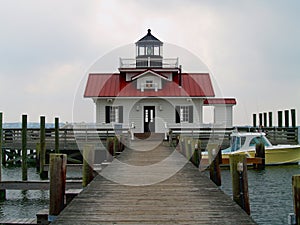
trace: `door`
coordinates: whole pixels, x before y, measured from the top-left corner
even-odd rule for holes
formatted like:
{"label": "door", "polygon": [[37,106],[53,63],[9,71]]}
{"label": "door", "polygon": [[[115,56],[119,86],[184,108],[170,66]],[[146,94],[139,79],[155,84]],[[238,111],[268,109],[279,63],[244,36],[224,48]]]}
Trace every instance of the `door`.
{"label": "door", "polygon": [[144,109],[144,132],[147,133],[149,132],[154,133],[155,131],[155,106],[145,106]]}

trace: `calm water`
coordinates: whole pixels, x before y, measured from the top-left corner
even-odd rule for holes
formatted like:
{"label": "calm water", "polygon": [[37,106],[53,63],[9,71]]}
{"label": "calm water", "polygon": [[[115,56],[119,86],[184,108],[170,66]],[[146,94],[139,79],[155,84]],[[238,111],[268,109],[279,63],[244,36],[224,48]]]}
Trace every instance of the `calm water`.
{"label": "calm water", "polygon": [[[19,218],[35,218],[38,211],[42,209],[47,209],[49,206],[49,191],[35,190],[22,191],[14,190],[8,190],[6,193],[7,200],[3,202],[0,202],[0,219],[8,218],[12,219]],[[21,180],[22,178],[21,167],[3,168],[2,166],[2,180]],[[36,168],[28,168],[28,180],[39,180],[39,176],[36,172]],[[73,171],[68,171],[66,176],[70,179],[74,178],[74,179],[79,177],[82,171],[74,169]]]}
{"label": "calm water", "polygon": [[[278,225],[287,224],[287,217],[289,213],[293,212],[292,189],[291,184],[292,176],[300,173],[300,167],[297,165],[287,166],[267,167],[265,171],[260,171],[248,170],[249,187],[249,191],[251,206],[251,216],[259,225]],[[36,213],[41,209],[48,208],[49,200],[49,191],[7,191],[7,201],[3,202],[0,202],[0,218],[34,218]],[[4,168],[2,171],[3,180],[21,180],[21,168]],[[222,172],[222,190],[227,194],[232,196],[230,170],[223,169]],[[38,181],[39,177],[34,168],[29,168],[28,174],[30,179]],[[67,177],[79,177],[80,171],[68,171]]]}
{"label": "calm water", "polygon": [[[300,173],[300,167],[297,165],[289,165],[287,166],[280,166],[266,167],[265,171],[248,170],[248,184],[250,201],[251,213],[252,218],[260,225],[278,225],[287,224],[288,214],[293,212],[292,180],[292,176]],[[231,180],[230,171],[228,170],[222,170],[222,190],[228,195],[232,196]]]}

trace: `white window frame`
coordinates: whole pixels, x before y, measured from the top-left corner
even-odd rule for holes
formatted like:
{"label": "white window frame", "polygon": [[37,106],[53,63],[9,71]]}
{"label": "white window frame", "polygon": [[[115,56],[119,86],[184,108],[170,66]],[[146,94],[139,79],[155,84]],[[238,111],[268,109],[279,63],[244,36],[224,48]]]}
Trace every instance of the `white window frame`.
{"label": "white window frame", "polygon": [[189,106],[179,106],[180,108],[179,116],[181,124],[182,123],[189,123]]}
{"label": "white window frame", "polygon": [[119,123],[119,106],[111,106],[110,109],[110,122],[113,123]]}

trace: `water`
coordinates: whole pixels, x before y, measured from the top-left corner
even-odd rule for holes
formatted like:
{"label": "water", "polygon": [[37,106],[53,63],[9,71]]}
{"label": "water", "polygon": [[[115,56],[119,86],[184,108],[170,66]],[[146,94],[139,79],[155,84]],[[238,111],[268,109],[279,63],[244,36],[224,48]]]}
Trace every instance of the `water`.
{"label": "water", "polygon": [[[300,166],[296,165],[291,165],[289,166],[282,166],[266,167],[265,171],[248,170],[248,174],[249,194],[251,206],[251,217],[260,225],[278,225],[287,224],[288,214],[293,212],[292,187],[292,176],[300,173]],[[0,202],[0,219],[7,218],[34,218],[37,212],[42,209],[48,208],[49,202],[49,191],[7,191],[7,200],[3,202]],[[2,174],[3,180],[21,180],[21,168],[2,168]],[[230,171],[227,169],[222,169],[222,190],[231,197],[232,195]],[[39,180],[39,175],[35,172],[35,168],[28,168],[28,178],[32,180]],[[67,176],[74,178],[80,176],[81,171],[79,169],[67,172]]]}
{"label": "water", "polygon": [[[7,200],[0,203],[0,220],[5,219],[28,218],[35,218],[37,212],[43,209],[49,209],[49,191],[39,190],[30,190],[26,191],[16,190],[7,190],[6,193]],[[22,176],[21,167],[14,167],[6,168],[2,167],[2,180],[21,180]],[[36,172],[36,168],[28,168],[28,180],[40,180],[39,176]],[[67,175],[68,179],[75,179],[79,177],[81,173],[81,169],[72,169],[72,171],[67,171]]]}
{"label": "water", "polygon": [[[251,217],[260,225],[278,225],[287,224],[288,214],[293,212],[292,178],[292,176],[300,173],[300,167],[297,165],[289,165],[287,166],[280,166],[266,167],[266,170],[262,171],[248,170],[248,183],[251,213]],[[231,178],[229,170],[222,170],[222,190],[231,197],[232,195]]]}

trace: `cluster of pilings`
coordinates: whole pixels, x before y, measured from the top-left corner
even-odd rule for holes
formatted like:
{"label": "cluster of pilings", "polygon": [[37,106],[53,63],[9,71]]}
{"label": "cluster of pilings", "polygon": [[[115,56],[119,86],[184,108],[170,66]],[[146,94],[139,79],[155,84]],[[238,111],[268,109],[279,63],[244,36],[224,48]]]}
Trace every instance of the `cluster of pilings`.
{"label": "cluster of pilings", "polygon": [[[290,127],[290,118],[291,120],[291,127],[296,127],[296,111],[295,109],[291,109],[289,110],[277,111],[278,121],[277,127]],[[273,123],[273,112],[263,112],[258,114],[258,124],[257,121],[257,114],[253,114],[253,127],[271,127],[275,126]],[[283,114],[284,116],[284,124],[283,121]]]}

